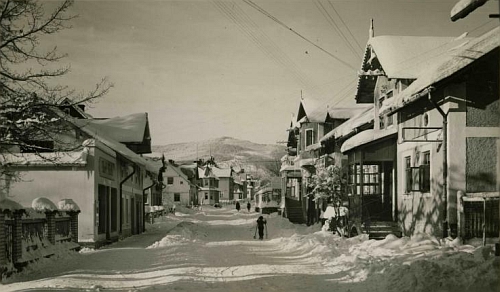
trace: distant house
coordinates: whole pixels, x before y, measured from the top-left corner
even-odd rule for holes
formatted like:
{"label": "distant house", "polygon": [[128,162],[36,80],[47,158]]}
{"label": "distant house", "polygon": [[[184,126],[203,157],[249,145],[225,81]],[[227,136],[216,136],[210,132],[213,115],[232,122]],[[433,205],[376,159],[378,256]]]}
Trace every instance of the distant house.
{"label": "distant house", "polygon": [[[8,180],[3,190],[5,195],[24,206],[30,205],[36,197],[45,197],[53,201],[59,201],[63,199],[72,199],[80,208],[78,242],[86,245],[97,246],[116,240],[120,237],[144,232],[144,191],[158,176],[159,170],[115,138],[127,140],[126,132],[121,138],[109,134],[119,127],[113,122],[107,126],[105,120],[97,121],[81,114],[83,108],[74,106],[64,112],[80,115],[76,118],[67,117],[67,123],[72,130],[59,135],[58,141],[52,143],[65,143],[65,146],[73,145],[73,151],[37,153],[27,152],[26,148],[22,153],[2,154],[0,158],[1,166],[7,170],[20,175],[21,181]],[[142,115],[146,122],[141,124],[142,136],[148,136],[147,115]],[[143,149],[148,148],[138,145],[137,147]]]}
{"label": "distant house", "polygon": [[198,174],[201,184],[198,191],[198,204],[203,205],[212,205],[220,202],[219,178],[213,173],[211,166],[203,166],[198,168]]}
{"label": "distant house", "polygon": [[192,183],[187,175],[181,170],[180,166],[175,164],[173,161],[169,161],[166,165],[164,176],[164,180],[165,187],[163,191],[163,200],[164,204],[173,204],[190,205],[194,204],[196,199],[197,187]]}
{"label": "distant house", "polygon": [[235,198],[234,197],[234,181],[233,174],[234,172],[232,168],[226,168],[212,167],[211,169],[215,176],[219,178],[220,201],[228,202],[234,202]]}

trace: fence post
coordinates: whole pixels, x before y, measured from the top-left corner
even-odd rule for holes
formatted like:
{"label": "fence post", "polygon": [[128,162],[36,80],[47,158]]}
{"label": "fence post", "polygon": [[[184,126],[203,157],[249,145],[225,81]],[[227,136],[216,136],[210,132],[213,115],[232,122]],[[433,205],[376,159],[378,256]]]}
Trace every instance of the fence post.
{"label": "fence post", "polygon": [[13,264],[17,263],[20,258],[21,260],[22,256],[22,217],[23,211],[19,210],[17,210],[13,212],[14,222],[12,238],[12,244],[13,242],[12,251],[12,260]]}
{"label": "fence post", "polygon": [[48,229],[48,239],[51,244],[55,245],[55,235],[56,231],[55,220],[55,215],[56,211],[47,211],[45,212],[47,221]]}
{"label": "fence post", "polygon": [[7,254],[6,249],[5,247],[7,243],[5,229],[5,213],[1,212],[0,213],[0,273],[3,267],[7,265]]}
{"label": "fence post", "polygon": [[81,211],[70,211],[66,212],[70,215],[70,224],[71,236],[71,240],[76,243],[78,243],[78,216],[80,212]]}

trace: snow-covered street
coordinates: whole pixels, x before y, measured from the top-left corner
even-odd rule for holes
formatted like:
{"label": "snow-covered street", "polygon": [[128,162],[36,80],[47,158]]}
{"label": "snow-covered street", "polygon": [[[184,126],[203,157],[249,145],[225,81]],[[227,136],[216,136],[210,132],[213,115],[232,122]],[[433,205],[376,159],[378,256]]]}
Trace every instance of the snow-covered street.
{"label": "snow-covered street", "polygon": [[276,214],[264,215],[268,222],[269,237],[262,241],[253,238],[258,213],[243,211],[237,212],[231,205],[220,209],[207,207],[200,211],[182,209],[174,215],[170,214],[151,225],[147,225],[147,233],[136,235],[98,250],[84,249],[79,253],[66,253],[33,264],[23,271],[4,280],[2,291],[180,291],[366,291],[498,291],[499,283],[500,259],[494,256],[491,247],[478,248],[468,245],[459,245],[454,242],[442,242],[427,236],[408,238],[389,237],[381,241],[368,240],[366,236],[344,239],[320,230],[320,226],[294,225]]}

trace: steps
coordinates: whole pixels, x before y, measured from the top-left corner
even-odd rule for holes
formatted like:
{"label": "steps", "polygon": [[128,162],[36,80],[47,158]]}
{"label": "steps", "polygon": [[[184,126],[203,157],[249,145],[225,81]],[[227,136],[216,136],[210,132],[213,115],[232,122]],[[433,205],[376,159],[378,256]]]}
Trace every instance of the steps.
{"label": "steps", "polygon": [[369,239],[374,239],[378,240],[385,239],[386,235],[392,234],[398,237],[402,237],[402,233],[397,222],[389,221],[373,221],[369,226],[367,225],[364,226],[365,231],[369,234]]}

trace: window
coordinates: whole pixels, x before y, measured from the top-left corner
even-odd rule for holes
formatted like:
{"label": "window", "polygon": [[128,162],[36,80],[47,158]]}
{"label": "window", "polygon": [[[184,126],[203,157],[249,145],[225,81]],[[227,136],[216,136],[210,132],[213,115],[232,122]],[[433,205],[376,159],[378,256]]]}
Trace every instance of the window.
{"label": "window", "polygon": [[430,151],[426,151],[423,155],[423,160],[421,165],[420,166],[421,187],[421,191],[426,192],[430,191]]}
{"label": "window", "polygon": [[306,147],[315,143],[314,138],[314,133],[312,129],[306,129],[305,132],[305,136],[306,140],[305,141],[306,145],[305,145]]}
{"label": "window", "polygon": [[114,179],[114,164],[111,162],[105,159],[101,158],[99,158],[99,171],[100,175],[107,178]]}
{"label": "window", "polygon": [[208,193],[205,193],[205,200],[208,200]]}
{"label": "window", "polygon": [[182,185],[184,183],[181,179],[180,184]]}
{"label": "window", "polygon": [[408,167],[409,164],[407,160],[406,171],[406,180],[407,178],[406,185],[407,189],[406,192],[415,191],[426,192],[430,192],[430,151],[423,152],[423,154],[420,166],[412,167]]}
{"label": "window", "polygon": [[174,183],[174,178],[172,177],[167,177],[167,184],[169,185],[173,185]]}
{"label": "window", "polygon": [[174,193],[174,202],[180,202],[180,193]]}
{"label": "window", "polygon": [[370,164],[372,165],[363,165],[363,195],[374,195],[379,194],[381,193],[380,182],[380,169],[379,165],[375,164]]}

